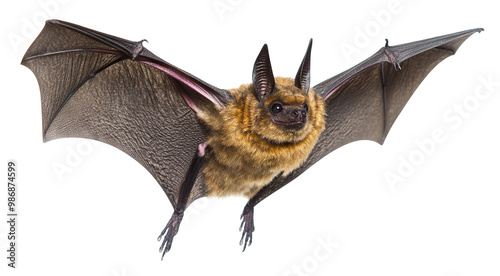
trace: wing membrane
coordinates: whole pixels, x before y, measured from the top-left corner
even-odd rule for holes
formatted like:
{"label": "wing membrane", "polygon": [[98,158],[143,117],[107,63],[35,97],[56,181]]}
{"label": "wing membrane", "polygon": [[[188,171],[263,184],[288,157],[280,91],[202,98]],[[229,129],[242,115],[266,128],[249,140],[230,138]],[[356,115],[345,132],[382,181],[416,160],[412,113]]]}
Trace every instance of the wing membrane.
{"label": "wing membrane", "polygon": [[[228,96],[227,91],[216,88],[206,83],[157,57],[142,46],[141,42],[134,42],[112,36],[62,21],[47,21],[45,28],[27,51],[22,63],[33,71],[38,81],[41,93],[43,130],[44,141],[67,137],[76,137],[94,139],[116,147],[133,157],[151,173],[163,188],[172,204],[177,201],[179,187],[198,145],[206,141],[206,134],[199,122],[194,111],[186,103],[184,89],[191,89],[190,93],[208,92],[201,95],[216,105],[223,105]],[[189,202],[205,195],[201,173],[194,187]]]}

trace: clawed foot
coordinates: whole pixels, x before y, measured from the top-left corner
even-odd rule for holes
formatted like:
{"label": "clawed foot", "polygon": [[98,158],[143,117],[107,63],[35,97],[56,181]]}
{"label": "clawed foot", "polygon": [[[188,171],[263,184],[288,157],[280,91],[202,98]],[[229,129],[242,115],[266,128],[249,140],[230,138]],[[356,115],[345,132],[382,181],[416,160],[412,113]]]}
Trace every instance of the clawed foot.
{"label": "clawed foot", "polygon": [[183,212],[175,212],[175,210],[171,218],[161,233],[158,238],[158,241],[160,241],[164,235],[164,237],[163,241],[160,248],[159,250],[161,254],[162,250],[163,251],[161,260],[162,258],[162,261],[165,254],[165,253],[169,251],[171,247],[173,240],[174,236],[177,234],[180,223],[183,217]]}
{"label": "clawed foot", "polygon": [[253,207],[249,207],[250,206],[246,205],[240,219],[242,219],[242,222],[240,226],[240,232],[243,230],[242,236],[240,241],[240,245],[243,245],[243,253],[245,250],[247,245],[247,243],[249,247],[252,243],[252,234],[255,229],[253,219]]}

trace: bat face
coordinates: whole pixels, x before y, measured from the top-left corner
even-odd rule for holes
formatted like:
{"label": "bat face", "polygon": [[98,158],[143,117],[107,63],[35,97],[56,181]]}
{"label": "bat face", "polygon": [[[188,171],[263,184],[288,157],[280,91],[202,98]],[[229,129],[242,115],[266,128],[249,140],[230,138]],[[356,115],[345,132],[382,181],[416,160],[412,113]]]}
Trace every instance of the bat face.
{"label": "bat face", "polygon": [[254,127],[254,131],[265,140],[271,141],[277,143],[297,143],[305,139],[312,131],[316,127],[315,123],[318,117],[324,116],[319,109],[321,98],[315,96],[314,92],[306,93],[302,90],[294,86],[294,81],[289,78],[283,78],[279,77],[275,79],[275,89],[274,93],[264,98],[262,106],[259,110],[259,114]]}
{"label": "bat face", "polygon": [[295,130],[299,131],[304,128],[305,124],[307,123],[308,105],[306,101],[306,97],[303,95],[289,95],[285,92],[276,99],[273,99],[268,108],[270,115],[270,121],[274,124],[281,128],[288,130]]}

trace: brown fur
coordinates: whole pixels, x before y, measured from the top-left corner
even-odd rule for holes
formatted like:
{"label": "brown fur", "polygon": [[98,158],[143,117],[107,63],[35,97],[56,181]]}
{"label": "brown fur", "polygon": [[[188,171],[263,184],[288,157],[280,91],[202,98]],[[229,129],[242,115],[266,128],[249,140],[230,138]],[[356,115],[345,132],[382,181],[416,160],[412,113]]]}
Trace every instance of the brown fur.
{"label": "brown fur", "polygon": [[[226,108],[218,110],[206,110],[198,115],[207,125],[210,131],[208,143],[211,149],[208,153],[207,164],[204,170],[205,184],[211,196],[243,195],[249,197],[253,196],[258,190],[270,182],[276,176],[282,172],[286,175],[302,164],[307,158],[324,128],[324,118],[325,114],[323,100],[311,89],[307,95],[299,89],[294,87],[294,81],[289,78],[275,78],[277,92],[267,97],[263,106],[254,95],[254,89],[252,84],[244,85],[230,91],[236,100],[228,103]],[[286,130],[278,127],[270,121],[269,105],[278,98],[286,104],[300,105],[305,102],[309,105],[308,123],[300,130]]]}

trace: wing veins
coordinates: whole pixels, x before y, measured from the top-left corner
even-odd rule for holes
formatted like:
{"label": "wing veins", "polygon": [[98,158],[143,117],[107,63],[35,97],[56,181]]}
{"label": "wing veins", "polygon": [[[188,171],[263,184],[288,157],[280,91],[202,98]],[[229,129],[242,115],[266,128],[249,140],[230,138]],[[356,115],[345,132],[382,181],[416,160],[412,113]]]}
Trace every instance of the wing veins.
{"label": "wing veins", "polygon": [[386,83],[384,69],[384,62],[381,62],[380,65],[380,70],[382,90],[383,104],[383,135],[382,139],[385,139],[385,137],[387,134],[387,126],[386,128],[387,122],[387,114],[386,95],[387,95],[386,90]]}
{"label": "wing veins", "polygon": [[45,130],[44,131],[43,135],[44,139],[51,125],[57,116],[66,104],[73,96],[87,81],[91,79],[104,70],[117,63],[126,59],[125,57],[122,57],[116,60],[115,60],[100,68],[96,71],[91,73],[76,86],[73,90],[66,98],[60,106],[59,106],[57,110],[49,121]]}
{"label": "wing veins", "polygon": [[58,51],[50,52],[34,55],[29,57],[25,57],[22,62],[26,61],[49,56],[68,53],[75,52],[94,52],[108,54],[112,54],[116,55],[123,56],[123,53],[116,51],[104,49],[92,48],[85,48],[81,49],[71,49]]}

